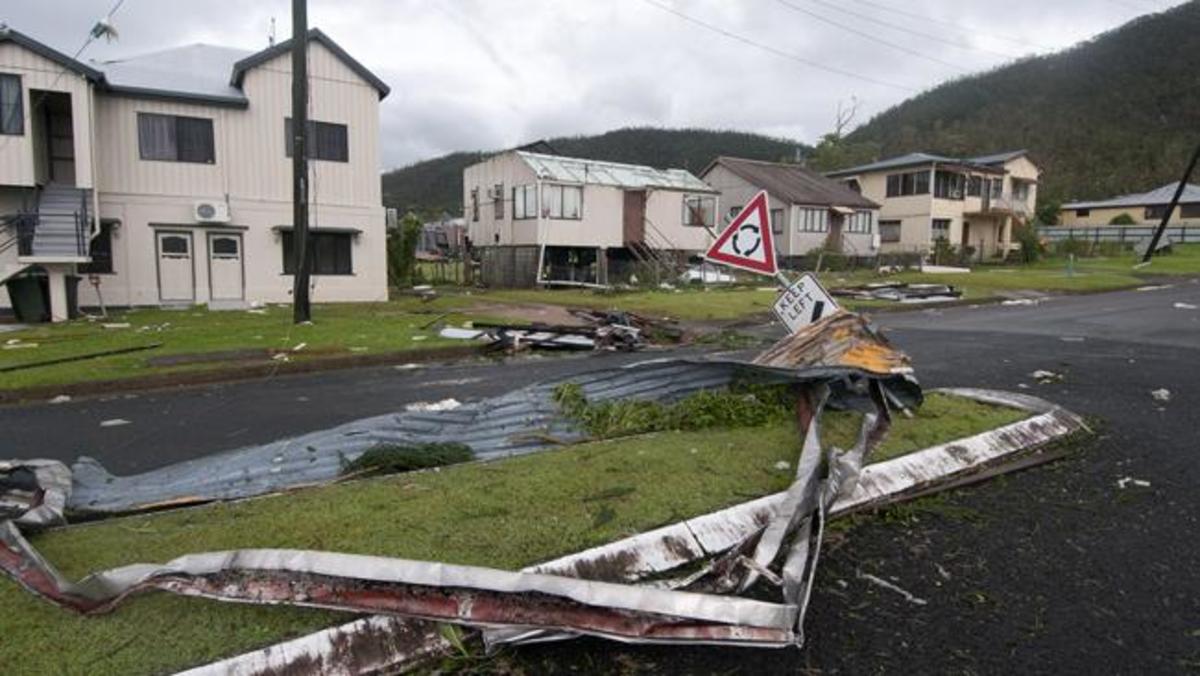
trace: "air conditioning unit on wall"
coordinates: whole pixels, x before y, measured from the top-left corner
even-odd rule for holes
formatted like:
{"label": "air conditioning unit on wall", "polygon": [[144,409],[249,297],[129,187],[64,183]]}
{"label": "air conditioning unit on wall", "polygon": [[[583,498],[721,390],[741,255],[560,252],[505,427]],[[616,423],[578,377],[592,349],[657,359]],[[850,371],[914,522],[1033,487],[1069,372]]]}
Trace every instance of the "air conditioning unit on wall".
{"label": "air conditioning unit on wall", "polygon": [[201,223],[228,223],[230,219],[228,204],[221,201],[198,201],[194,202],[193,215],[195,221]]}

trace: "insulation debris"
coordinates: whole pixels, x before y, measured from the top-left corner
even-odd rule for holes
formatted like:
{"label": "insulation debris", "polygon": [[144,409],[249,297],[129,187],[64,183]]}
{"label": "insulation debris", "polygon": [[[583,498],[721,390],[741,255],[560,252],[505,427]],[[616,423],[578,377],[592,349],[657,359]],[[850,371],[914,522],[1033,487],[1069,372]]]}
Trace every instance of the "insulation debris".
{"label": "insulation debris", "polygon": [[913,284],[901,282],[879,282],[847,287],[843,287],[832,290],[833,296],[846,297],[861,300],[881,300],[908,304],[945,302],[957,300],[962,296],[962,292],[953,286],[945,284]]}

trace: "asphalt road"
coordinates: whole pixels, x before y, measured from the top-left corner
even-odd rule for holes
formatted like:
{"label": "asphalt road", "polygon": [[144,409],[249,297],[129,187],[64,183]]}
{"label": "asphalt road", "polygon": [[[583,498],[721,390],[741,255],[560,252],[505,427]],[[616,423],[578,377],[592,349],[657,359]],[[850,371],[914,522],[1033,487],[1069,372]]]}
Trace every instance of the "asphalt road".
{"label": "asphalt road", "polygon": [[[1200,668],[1200,426],[1195,413],[1200,407],[1200,284],[1190,280],[1165,289],[1053,298],[1034,306],[957,307],[878,316],[894,341],[911,354],[925,386],[975,386],[1030,391],[1096,419],[1101,434],[1075,455],[1059,462],[956,492],[923,507],[866,520],[828,542],[806,624],[808,642],[803,650],[641,647],[588,639],[519,649],[492,667],[515,666],[531,672],[614,672],[747,673],[812,671],[838,673],[1078,673],[1193,673]],[[0,408],[4,437],[0,457],[54,457],[69,460],[81,453],[92,454],[117,473],[137,471],[180,459],[389,411],[411,401],[488,396],[542,378],[638,359],[646,355],[610,355],[412,369],[371,368],[52,405]],[[861,577],[864,573],[887,579],[925,602],[920,606]],[[1039,385],[1029,374],[1041,368],[1063,375],[1060,382]],[[1158,403],[1150,392],[1169,388],[1171,400]],[[127,425],[100,426],[113,418],[128,420]]]}

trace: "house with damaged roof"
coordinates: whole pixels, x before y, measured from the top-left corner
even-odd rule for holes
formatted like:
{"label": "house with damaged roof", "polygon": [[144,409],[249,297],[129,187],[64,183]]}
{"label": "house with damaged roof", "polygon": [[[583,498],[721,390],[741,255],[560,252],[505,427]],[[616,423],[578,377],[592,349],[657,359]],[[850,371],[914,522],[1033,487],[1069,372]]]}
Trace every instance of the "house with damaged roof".
{"label": "house with damaged roof", "polygon": [[[56,320],[67,317],[72,280],[88,278],[77,287],[80,304],[137,305],[226,304],[235,307],[250,301],[287,302],[290,298],[293,274],[290,39],[258,51],[197,44],[115,61],[84,63],[9,27],[0,29],[0,276],[18,281],[36,275],[47,285],[50,315]],[[387,299],[385,218],[379,176],[379,104],[389,87],[323,33],[314,29],[306,37],[311,82],[308,136],[313,299],[317,301],[365,301]],[[0,307],[10,304],[8,294],[0,290]]]}
{"label": "house with damaged roof", "polygon": [[841,181],[849,188],[880,204],[879,222],[880,244],[882,252],[905,252],[928,253],[940,242],[984,256],[1002,256],[1013,248],[1013,227],[1030,222],[1035,212],[1036,196],[1040,170],[1024,149],[966,158],[957,158],[922,152],[913,153],[826,173],[828,177]]}
{"label": "house with damaged roof", "polygon": [[675,273],[689,260],[704,252],[714,239],[719,193],[688,171],[568,157],[518,148],[498,153],[463,169],[463,204],[471,247],[478,250],[482,281],[489,286],[528,287],[541,284],[602,285],[624,281],[641,269]]}
{"label": "house with damaged roof", "polygon": [[722,226],[728,224],[755,193],[766,190],[769,200],[768,209],[777,255],[781,260],[803,256],[816,248],[860,256],[874,255],[879,249],[877,225],[878,204],[840,183],[798,164],[770,162],[722,156],[712,161],[701,174],[701,178],[719,192],[724,211],[721,215]]}
{"label": "house with damaged roof", "polygon": [[[1129,194],[1105,199],[1068,202],[1060,206],[1059,221],[1062,225],[1074,227],[1110,224],[1114,219],[1140,225],[1150,224],[1158,225],[1166,214],[1179,187],[1179,182],[1172,182],[1146,192]],[[1184,184],[1178,204],[1170,219],[1171,224],[1188,225],[1200,225],[1200,185]]]}

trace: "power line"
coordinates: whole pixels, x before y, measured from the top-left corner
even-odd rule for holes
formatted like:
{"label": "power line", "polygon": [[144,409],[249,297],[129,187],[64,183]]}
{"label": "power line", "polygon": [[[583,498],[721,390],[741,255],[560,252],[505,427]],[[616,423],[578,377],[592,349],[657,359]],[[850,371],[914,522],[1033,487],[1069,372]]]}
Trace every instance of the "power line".
{"label": "power line", "polygon": [[964,34],[977,34],[1012,43],[1040,49],[1053,49],[1054,47],[1021,38],[1007,36],[995,33],[986,33],[977,29],[934,17],[898,9],[887,4],[870,0],[855,0],[858,2],[872,7],[899,15],[952,28]]}
{"label": "power line", "polygon": [[655,0],[642,0],[647,4],[674,15],[688,22],[742,43],[770,53],[774,55],[794,61],[813,68],[870,83],[911,92],[920,91],[914,87],[886,81],[824,64],[756,41],[741,35],[701,20],[662,4]]}
{"label": "power line", "polygon": [[991,50],[952,40],[948,40],[940,36],[911,29],[852,10],[846,9],[834,3],[823,0],[809,0],[814,3],[890,29],[910,34],[960,49],[984,53],[1008,59],[1018,58],[1013,54]]}
{"label": "power line", "polygon": [[969,72],[958,65],[921,52],[899,44],[891,42],[870,33],[840,23],[794,4],[785,0],[775,0],[780,4],[791,10],[808,16],[841,29],[908,54],[942,65],[962,73]]}

